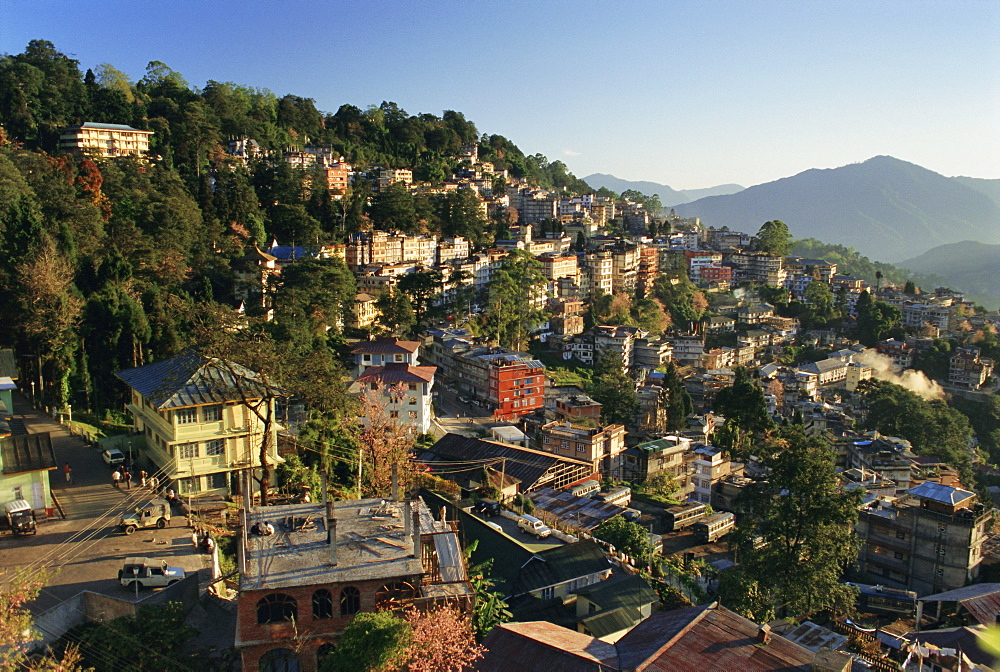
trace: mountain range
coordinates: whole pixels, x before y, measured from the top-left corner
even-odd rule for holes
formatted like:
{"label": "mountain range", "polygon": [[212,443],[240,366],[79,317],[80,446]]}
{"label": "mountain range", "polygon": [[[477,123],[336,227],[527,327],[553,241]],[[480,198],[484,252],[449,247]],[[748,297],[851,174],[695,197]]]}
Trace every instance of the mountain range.
{"label": "mountain range", "polygon": [[945,279],[949,286],[962,289],[966,293],[968,298],[989,308],[997,308],[1000,304],[1000,276],[996,273],[1000,265],[1000,245],[993,245],[972,241],[963,241],[936,247],[917,257],[900,262],[899,265],[917,273],[938,275]]}
{"label": "mountain range", "polygon": [[709,196],[733,194],[745,189],[741,185],[729,184],[700,189],[676,190],[669,186],[649,181],[632,181],[619,178],[609,174],[595,173],[582,179],[594,189],[606,188],[619,194],[628,190],[634,190],[648,196],[658,195],[662,204],[671,205],[693,201]]}
{"label": "mountain range", "polygon": [[[855,248],[862,254],[876,260],[893,262],[916,257],[937,246],[971,240],[987,244],[1000,244],[1000,180],[984,180],[973,178],[949,178],[914,164],[887,156],[878,156],[863,162],[832,169],[811,169],[795,175],[728,194],[710,196],[674,205],[677,214],[684,217],[700,217],[705,225],[754,232],[766,221],[776,219],[784,220],[794,238],[814,238]],[[661,194],[661,200],[666,206],[670,201]]]}

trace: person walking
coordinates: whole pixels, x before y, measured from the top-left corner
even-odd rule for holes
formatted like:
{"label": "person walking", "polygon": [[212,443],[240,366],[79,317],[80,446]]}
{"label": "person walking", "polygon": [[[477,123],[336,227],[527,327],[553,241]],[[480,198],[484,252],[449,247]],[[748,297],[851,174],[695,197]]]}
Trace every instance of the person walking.
{"label": "person walking", "polygon": [[72,484],[72,469],[69,463],[65,461],[63,469],[65,475],[65,479],[68,486]]}
{"label": "person walking", "polygon": [[112,475],[113,484],[115,488],[120,488],[119,484],[122,477],[121,472],[116,469]]}
{"label": "person walking", "polygon": [[126,485],[126,489],[130,491],[131,474],[129,470],[125,470],[123,475],[123,479]]}
{"label": "person walking", "polygon": [[140,483],[141,487],[146,487],[147,483],[147,473],[145,470],[141,470],[140,473]]}

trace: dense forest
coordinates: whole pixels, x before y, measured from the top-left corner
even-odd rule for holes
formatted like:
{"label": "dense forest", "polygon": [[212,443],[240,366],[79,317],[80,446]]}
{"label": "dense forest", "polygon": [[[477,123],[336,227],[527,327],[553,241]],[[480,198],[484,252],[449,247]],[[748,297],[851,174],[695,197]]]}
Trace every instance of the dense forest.
{"label": "dense forest", "polygon": [[[312,245],[345,240],[351,233],[370,227],[468,237],[478,244],[489,244],[495,232],[506,233],[506,217],[487,223],[469,190],[419,197],[400,187],[378,193],[363,179],[339,201],[318,185],[323,176],[294,168],[280,158],[280,151],[311,145],[330,146],[363,174],[378,168],[410,167],[417,181],[442,182],[460,168],[462,145],[477,144],[480,159],[540,186],[582,193],[590,190],[560,162],[524,153],[504,136],[482,134],[461,112],[410,115],[390,101],[363,110],[347,103],[331,114],[316,109],[313,99],[211,80],[199,90],[162,62],[152,61],[138,82],[106,63],[82,72],[80,64],[43,40],[34,40],[21,54],[0,56],[0,309],[0,344],[18,350],[26,379],[37,382],[43,403],[108,410],[121,408],[124,390],[112,373],[177,353],[199,333],[206,334],[205,319],[233,297],[234,274],[248,250],[276,239],[281,244]],[[301,263],[284,273],[273,297],[278,319],[264,328],[288,350],[283,357],[329,349],[339,335],[336,326],[355,291],[354,278],[339,261]],[[58,152],[59,129],[87,122],[121,123],[152,132],[150,162],[124,158],[102,161]],[[245,164],[226,153],[230,138],[253,138],[264,152]]]}

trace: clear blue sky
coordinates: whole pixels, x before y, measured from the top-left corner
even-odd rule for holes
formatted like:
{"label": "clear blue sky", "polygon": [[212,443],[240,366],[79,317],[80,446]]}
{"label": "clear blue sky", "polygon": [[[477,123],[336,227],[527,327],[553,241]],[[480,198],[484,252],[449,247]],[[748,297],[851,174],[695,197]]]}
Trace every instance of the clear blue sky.
{"label": "clear blue sky", "polygon": [[742,0],[600,2],[549,0],[418,1],[256,0],[88,1],[0,0],[0,52],[20,53],[30,39],[46,39],[81,62],[81,70],[107,62],[138,80],[151,60],[163,61],[198,88],[211,78],[314,98],[319,109],[333,113],[343,102],[363,107],[390,99],[411,114],[459,109],[484,132],[506,135],[525,151],[563,160],[578,177],[601,171],[628,179],[657,181],[681,190],[734,182],[749,186],[813,168],[836,167],[886,153],[947,175],[1000,178],[1000,2],[989,0],[894,1]]}

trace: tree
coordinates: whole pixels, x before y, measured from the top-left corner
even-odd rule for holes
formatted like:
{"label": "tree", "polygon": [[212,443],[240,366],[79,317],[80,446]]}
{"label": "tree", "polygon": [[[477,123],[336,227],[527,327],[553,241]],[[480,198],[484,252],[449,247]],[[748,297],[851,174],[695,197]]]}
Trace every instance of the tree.
{"label": "tree", "polygon": [[594,377],[589,392],[594,399],[602,404],[601,421],[605,424],[621,424],[631,428],[637,422],[640,411],[640,407],[634,382],[625,371],[621,359],[613,353],[607,353],[600,357],[594,369]]}
{"label": "tree", "polygon": [[911,442],[915,454],[939,457],[960,470],[965,481],[971,477],[969,442],[973,433],[967,417],[941,400],[926,401],[913,392],[891,382],[880,380],[868,380],[859,385],[858,389],[867,407],[865,426],[887,435],[901,437]]}
{"label": "tree", "polygon": [[759,230],[757,234],[756,249],[767,253],[770,255],[783,257],[790,255],[792,239],[787,226],[780,220],[773,220],[764,223]]}
{"label": "tree", "polygon": [[762,390],[757,382],[751,379],[745,367],[736,367],[733,385],[717,392],[712,410],[726,418],[726,433],[722,435],[727,439],[719,444],[723,447],[737,453],[749,447],[747,440],[753,437],[760,438],[775,425],[767,412],[767,405]]}
{"label": "tree", "polygon": [[387,610],[373,613],[361,612],[354,616],[345,628],[338,641],[336,647],[321,665],[320,672],[379,672],[397,670],[405,660],[405,655],[412,640],[412,629],[408,622],[401,619]]}
{"label": "tree", "polygon": [[415,233],[417,229],[417,214],[413,197],[404,183],[397,182],[376,195],[371,206],[371,219],[380,230],[389,230],[398,229],[406,233]]}
{"label": "tree", "polygon": [[413,308],[408,296],[402,292],[391,288],[383,288],[376,300],[376,309],[379,315],[376,321],[378,332],[393,335],[405,334],[415,326],[417,322]]}
{"label": "tree", "polygon": [[891,330],[899,325],[901,318],[901,311],[895,307],[879,301],[874,300],[869,292],[862,292],[857,301],[855,308],[860,339],[862,343],[872,347],[886,338]]}
{"label": "tree", "polygon": [[[469,567],[469,576],[470,582],[476,594],[475,607],[473,618],[473,626],[477,635],[482,639],[496,626],[512,619],[512,614],[509,610],[509,606],[504,600],[502,594],[495,590],[495,583],[490,576],[494,560],[491,558],[483,562]],[[478,545],[478,540],[474,540],[464,551],[467,564]]]}
{"label": "tree", "polygon": [[822,322],[828,322],[834,315],[834,297],[830,286],[824,282],[818,280],[814,280],[807,285],[805,292],[805,300],[810,304],[813,313],[818,320]]}
{"label": "tree", "polygon": [[20,570],[13,573],[0,576],[0,666],[0,672],[48,671],[55,672],[83,672],[79,666],[80,658],[76,646],[67,647],[60,661],[47,657],[37,661],[29,661],[27,650],[30,644],[39,637],[32,624],[31,614],[25,605],[34,600],[47,582],[48,577],[45,572]]}
{"label": "tree", "polygon": [[[738,527],[738,536],[746,547],[743,563],[743,583],[719,594],[723,604],[746,611],[748,602],[757,605],[749,615],[760,616],[760,604],[771,605],[778,613],[804,619],[818,611],[830,610],[837,614],[853,613],[855,596],[852,589],[841,582],[843,570],[857,557],[857,542],[853,533],[861,497],[860,490],[843,490],[834,471],[835,455],[828,445],[818,437],[808,437],[799,426],[782,427],[767,438],[760,452],[762,465],[767,468],[767,475],[751,484],[738,501],[746,512]],[[752,601],[745,594],[759,594]]]}
{"label": "tree", "polygon": [[400,279],[396,287],[397,291],[405,295],[409,298],[417,325],[422,324],[434,298],[441,292],[442,278],[440,271],[434,270],[420,270],[405,275]]}
{"label": "tree", "polygon": [[101,672],[113,672],[124,668],[138,672],[155,672],[172,669],[191,669],[195,662],[183,654],[182,646],[198,633],[195,629],[184,624],[185,613],[181,604],[176,601],[163,605],[141,606],[135,616],[122,616],[105,623],[88,622],[74,630],[69,639],[77,643],[84,663]]}
{"label": "tree", "polygon": [[539,269],[540,265],[534,257],[522,250],[513,250],[494,274],[487,288],[489,309],[485,312],[482,327],[483,335],[500,346],[516,350],[526,349],[529,334],[542,323],[545,314],[538,306],[538,300],[542,295],[546,280]]}
{"label": "tree", "polygon": [[416,437],[412,425],[400,423],[388,408],[390,404],[406,397],[408,393],[404,385],[387,386],[377,382],[373,387],[362,388],[360,398],[361,408],[358,415],[361,422],[352,428],[353,443],[357,448],[361,465],[361,481],[358,485],[358,497],[389,497],[391,493],[393,466],[396,465],[399,487],[405,491],[415,471],[413,449]]}
{"label": "tree", "polygon": [[615,549],[631,558],[636,566],[643,566],[648,564],[652,559],[654,552],[645,529],[638,524],[627,521],[620,516],[615,516],[595,528],[593,533],[595,537],[613,545]]}
{"label": "tree", "polygon": [[662,390],[660,394],[660,402],[665,418],[664,430],[669,431],[677,431],[686,427],[687,418],[693,411],[693,404],[690,396],[686,389],[675,364],[672,360],[667,364]]}
{"label": "tree", "polygon": [[448,605],[441,605],[424,612],[413,609],[408,610],[405,617],[412,633],[411,643],[405,654],[407,661],[405,668],[408,672],[464,672],[471,668],[472,664],[482,656],[484,649],[476,644],[471,619],[455,607]]}

